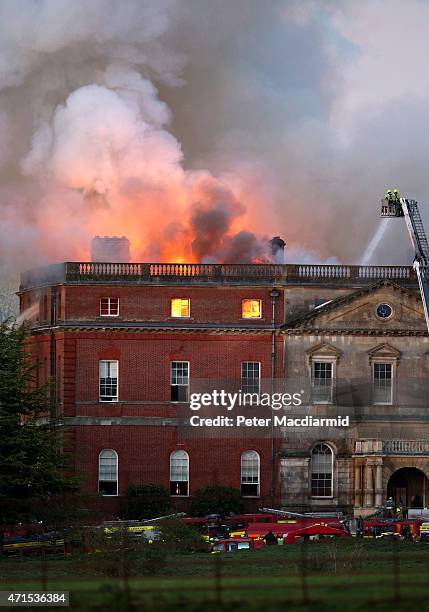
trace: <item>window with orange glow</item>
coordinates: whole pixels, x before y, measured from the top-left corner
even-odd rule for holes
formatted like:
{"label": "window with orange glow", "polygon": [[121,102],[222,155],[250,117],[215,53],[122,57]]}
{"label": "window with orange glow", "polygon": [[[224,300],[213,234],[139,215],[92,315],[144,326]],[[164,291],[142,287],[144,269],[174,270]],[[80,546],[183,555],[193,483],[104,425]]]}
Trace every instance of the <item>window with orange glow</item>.
{"label": "window with orange glow", "polygon": [[246,299],[242,301],[242,318],[261,318],[261,300],[251,299]]}
{"label": "window with orange glow", "polygon": [[186,298],[173,298],[171,301],[171,317],[190,317],[190,300]]}

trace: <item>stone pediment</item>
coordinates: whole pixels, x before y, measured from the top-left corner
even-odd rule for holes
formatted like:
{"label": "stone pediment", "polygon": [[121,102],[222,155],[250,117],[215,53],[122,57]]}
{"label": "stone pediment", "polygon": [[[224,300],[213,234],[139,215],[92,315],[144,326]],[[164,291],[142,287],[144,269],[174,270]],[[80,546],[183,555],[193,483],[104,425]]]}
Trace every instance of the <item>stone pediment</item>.
{"label": "stone pediment", "polygon": [[310,360],[316,357],[318,358],[337,359],[341,356],[341,351],[328,343],[320,343],[313,347],[312,347],[306,351],[307,358]]}
{"label": "stone pediment", "polygon": [[397,332],[402,331],[427,332],[422,302],[419,294],[405,289],[386,280],[370,287],[358,290],[340,298],[335,299],[315,309],[309,313],[284,325],[284,329],[311,329],[336,330],[370,330],[381,333]]}
{"label": "stone pediment", "polygon": [[390,361],[399,359],[400,355],[400,351],[394,347],[387,343],[382,343],[373,348],[368,351],[368,354],[370,361],[381,359],[380,360]]}

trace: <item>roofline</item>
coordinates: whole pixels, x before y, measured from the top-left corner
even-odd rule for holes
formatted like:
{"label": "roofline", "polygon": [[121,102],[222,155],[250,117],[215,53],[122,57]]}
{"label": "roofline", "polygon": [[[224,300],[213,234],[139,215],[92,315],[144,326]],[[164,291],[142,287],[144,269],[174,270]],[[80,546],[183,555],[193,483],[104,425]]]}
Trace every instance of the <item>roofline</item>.
{"label": "roofline", "polygon": [[415,286],[417,282],[416,274],[412,266],[372,266],[316,264],[246,264],[140,263],[64,262],[30,270],[21,274],[20,292],[55,285],[65,284],[70,285],[167,285],[219,286],[223,285],[234,286],[292,286],[296,285],[353,286],[358,288],[382,279]]}

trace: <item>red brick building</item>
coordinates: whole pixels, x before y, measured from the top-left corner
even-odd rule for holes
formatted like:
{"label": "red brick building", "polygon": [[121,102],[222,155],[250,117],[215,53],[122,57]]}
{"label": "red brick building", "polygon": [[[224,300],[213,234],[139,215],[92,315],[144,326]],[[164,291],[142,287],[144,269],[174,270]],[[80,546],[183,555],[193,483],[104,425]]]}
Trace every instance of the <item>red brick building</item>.
{"label": "red brick building", "polygon": [[[418,304],[417,288],[411,267],[381,267],[334,266],[93,263],[59,264],[23,274],[20,287],[21,313],[27,310],[32,314],[33,350],[39,361],[39,382],[52,377],[55,383],[52,411],[67,429],[67,443],[74,452],[76,473],[83,477],[86,490],[100,494],[100,503],[107,513],[114,512],[129,484],[160,484],[168,488],[179,509],[188,510],[195,491],[211,483],[241,488],[247,510],[287,503],[283,485],[294,475],[284,474],[285,466],[299,464],[297,479],[304,468],[295,458],[317,452],[332,453],[332,468],[325,468],[324,490],[314,490],[314,473],[304,477],[302,497],[293,499],[294,507],[353,507],[355,489],[353,460],[357,436],[356,431],[343,443],[330,443],[329,432],[301,448],[274,437],[255,434],[231,437],[181,436],[179,410],[189,399],[189,381],[195,379],[236,380],[250,389],[261,379],[281,379],[287,376],[289,335],[310,338],[313,347],[321,347],[317,331],[297,330],[297,320],[331,312],[337,302],[366,291],[374,293],[375,282],[393,278],[395,285],[383,285],[382,291],[394,292],[399,285]],[[323,347],[321,361],[338,360],[341,350],[332,349],[333,338]],[[302,350],[302,369],[306,377],[308,360]],[[424,335],[424,325],[418,317],[417,329]],[[374,317],[374,326],[385,324],[379,316]],[[320,377],[319,368],[309,375]],[[313,479],[307,491],[307,478]],[[385,328],[376,334],[387,334]]]}

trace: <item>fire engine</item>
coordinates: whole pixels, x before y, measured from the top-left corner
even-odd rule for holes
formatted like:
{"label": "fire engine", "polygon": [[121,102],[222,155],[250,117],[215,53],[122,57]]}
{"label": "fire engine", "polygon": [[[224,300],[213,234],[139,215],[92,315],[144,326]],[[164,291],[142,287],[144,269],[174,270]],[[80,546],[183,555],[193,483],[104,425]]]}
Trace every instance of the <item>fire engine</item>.
{"label": "fire engine", "polygon": [[260,548],[264,546],[263,540],[258,540],[250,538],[242,537],[233,537],[231,538],[225,538],[215,542],[211,546],[211,552],[216,554],[221,553],[249,550],[255,550]]}

